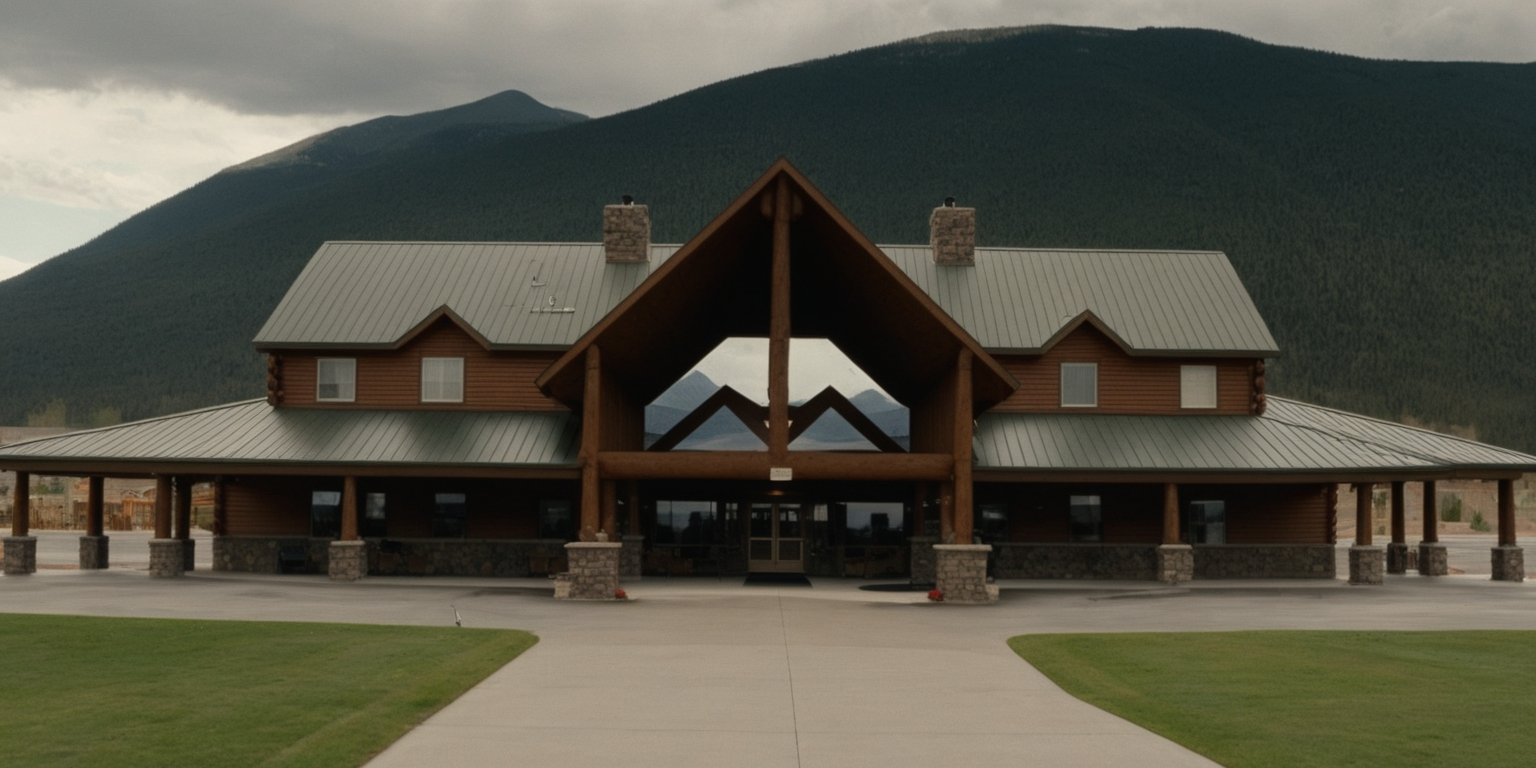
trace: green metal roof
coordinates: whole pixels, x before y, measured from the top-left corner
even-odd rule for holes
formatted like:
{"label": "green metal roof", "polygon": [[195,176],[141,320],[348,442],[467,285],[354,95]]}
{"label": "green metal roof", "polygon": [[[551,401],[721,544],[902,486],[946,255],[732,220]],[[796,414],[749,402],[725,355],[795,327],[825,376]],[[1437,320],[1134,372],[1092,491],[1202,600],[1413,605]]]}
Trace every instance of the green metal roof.
{"label": "green metal roof", "polygon": [[1536,472],[1536,456],[1272,396],[1264,416],[1161,416],[1057,414],[983,414],[975,437],[977,469],[1023,471],[1267,473],[1421,472],[1482,470]]}
{"label": "green metal roof", "polygon": [[[254,340],[258,347],[391,347],[436,310],[446,305],[497,348],[566,348],[573,344],[679,248],[653,244],[650,264],[607,264],[600,244],[333,242],[321,246]],[[1038,352],[1064,326],[1084,312],[1091,312],[1136,353],[1275,356],[1278,347],[1226,257],[1218,252],[1146,252],[978,248],[975,267],[937,266],[927,246],[880,246],[893,262],[990,352]]]}
{"label": "green metal roof", "polygon": [[580,436],[573,415],[562,412],[483,412],[404,410],[392,411],[274,408],[261,399],[235,403],[148,420],[9,445],[0,448],[0,462],[96,462],[294,465],[298,464],[502,468],[521,467],[558,468],[575,466]]}

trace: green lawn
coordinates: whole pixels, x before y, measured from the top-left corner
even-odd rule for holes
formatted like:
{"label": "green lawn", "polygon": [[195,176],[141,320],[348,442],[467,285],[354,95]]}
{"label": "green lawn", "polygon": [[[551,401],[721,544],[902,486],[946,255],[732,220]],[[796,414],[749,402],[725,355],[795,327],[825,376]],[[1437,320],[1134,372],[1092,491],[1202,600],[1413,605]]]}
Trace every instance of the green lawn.
{"label": "green lawn", "polygon": [[1522,766],[1536,764],[1536,632],[1314,632],[1270,631],[1266,632],[1055,635],[1023,635],[1008,641],[1014,650],[1073,695],[1167,737],[1230,768],[1257,766]]}
{"label": "green lawn", "polygon": [[537,642],[530,633],[496,630],[259,622],[160,620],[0,614],[0,763],[18,766],[356,766],[404,734],[407,730]]}

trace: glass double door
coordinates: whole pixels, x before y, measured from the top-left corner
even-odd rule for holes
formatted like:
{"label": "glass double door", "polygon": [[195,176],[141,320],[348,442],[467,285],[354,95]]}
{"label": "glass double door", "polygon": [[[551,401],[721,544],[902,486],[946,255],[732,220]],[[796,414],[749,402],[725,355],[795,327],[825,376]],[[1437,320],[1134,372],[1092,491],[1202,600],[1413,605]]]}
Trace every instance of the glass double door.
{"label": "glass double door", "polygon": [[770,502],[751,504],[749,521],[748,572],[779,572],[804,573],[804,523],[801,503]]}

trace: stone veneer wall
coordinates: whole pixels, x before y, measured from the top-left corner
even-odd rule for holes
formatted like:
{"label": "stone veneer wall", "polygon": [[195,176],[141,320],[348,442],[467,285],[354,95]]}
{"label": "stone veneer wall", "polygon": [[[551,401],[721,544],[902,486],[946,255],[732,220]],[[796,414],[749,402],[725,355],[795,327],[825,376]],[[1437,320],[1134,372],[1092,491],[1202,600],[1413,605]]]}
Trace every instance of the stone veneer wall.
{"label": "stone veneer wall", "polygon": [[109,536],[80,536],[79,541],[79,566],[81,570],[92,570],[105,569],[109,567]]}
{"label": "stone veneer wall", "polygon": [[936,561],[933,547],[938,541],[938,537],[926,536],[914,536],[909,538],[910,554],[910,583],[918,585],[932,585],[936,583]]}
{"label": "stone veneer wall", "polygon": [[622,548],[620,557],[619,574],[621,578],[639,578],[642,574],[643,547],[644,537],[639,535],[628,535],[621,537]]}
{"label": "stone veneer wall", "polygon": [[1156,580],[1159,576],[1155,544],[1069,544],[1001,543],[994,546],[996,550],[993,574],[995,578],[1010,579],[1095,579],[1118,580]]}
{"label": "stone veneer wall", "polygon": [[1512,581],[1519,582],[1524,580],[1525,572],[1522,547],[1516,546],[1498,546],[1491,549],[1492,579],[1498,581]]}
{"label": "stone veneer wall", "polygon": [[36,569],[36,538],[31,536],[6,536],[3,541],[4,560],[3,571],[6,575],[25,575],[35,573]]}
{"label": "stone veneer wall", "polygon": [[290,547],[302,547],[306,553],[305,565],[296,572],[324,574],[328,572],[330,539],[302,537],[240,536],[220,536],[213,539],[213,570],[260,573],[281,573],[279,554],[282,549]]}
{"label": "stone veneer wall", "polygon": [[[546,563],[563,562],[565,555],[564,540],[385,539],[387,546],[381,547],[381,540],[366,540],[367,573],[371,575],[426,575],[524,577],[531,575],[530,559],[539,559]],[[279,552],[286,547],[303,547],[306,552],[306,563],[299,573],[328,574],[331,539],[292,537],[225,536],[214,538],[214,570],[271,573],[280,573]]]}
{"label": "stone veneer wall", "polygon": [[1281,579],[1304,578],[1333,579],[1336,574],[1336,561],[1335,546],[1326,544],[1198,545],[1194,546],[1194,575],[1196,579]]}
{"label": "stone veneer wall", "polygon": [[555,599],[616,601],[619,587],[619,562],[622,545],[617,542],[573,542],[565,545],[570,570],[556,575],[554,594]]}

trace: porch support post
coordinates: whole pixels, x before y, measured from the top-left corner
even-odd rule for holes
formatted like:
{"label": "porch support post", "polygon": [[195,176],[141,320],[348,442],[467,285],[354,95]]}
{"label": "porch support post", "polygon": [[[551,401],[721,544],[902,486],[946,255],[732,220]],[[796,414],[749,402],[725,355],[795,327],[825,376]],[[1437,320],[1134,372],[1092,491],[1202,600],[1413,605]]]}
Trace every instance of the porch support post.
{"label": "porch support post", "polygon": [[160,474],[156,479],[156,494],[154,514],[154,538],[149,542],[150,552],[150,576],[166,578],[183,576],[184,571],[181,542],[172,537],[172,516],[173,486],[172,477]]}
{"label": "porch support post", "polygon": [[88,482],[86,531],[79,541],[79,566],[81,570],[97,570],[109,568],[109,539],[104,534],[104,478],[99,476],[91,476]]}
{"label": "porch support post", "polygon": [[789,404],[788,400],[789,350],[791,333],[790,270],[790,225],[792,217],[792,197],[787,178],[779,177],[774,194],[769,339],[768,382],[769,394],[769,455],[776,462],[788,456]]}
{"label": "porch support post", "polygon": [[184,571],[189,572],[195,570],[195,542],[190,538],[191,518],[191,497],[192,487],[191,478],[184,476],[174,477],[175,495],[175,538],[181,547]]}
{"label": "porch support post", "polygon": [[1405,574],[1407,570],[1407,554],[1404,489],[1405,483],[1401,481],[1395,481],[1390,484],[1390,530],[1391,540],[1386,549],[1386,572],[1390,574]]}
{"label": "porch support post", "polygon": [[958,543],[955,535],[954,516],[955,497],[953,481],[945,481],[940,483],[940,543],[953,544]]}
{"label": "porch support post", "polygon": [[367,551],[366,542],[362,541],[359,534],[359,498],[357,490],[357,480],[355,476],[346,476],[343,480],[343,490],[341,500],[341,524],[339,540],[331,542],[328,555],[328,575],[334,581],[358,581],[367,573]]}
{"label": "porch support post", "polygon": [[580,452],[580,460],[582,464],[579,541],[596,541],[596,533],[600,526],[599,469],[598,454],[600,449],[602,404],[601,399],[602,374],[600,349],[595,344],[586,351],[585,383],[583,403],[582,442]]}
{"label": "porch support post", "polygon": [[25,575],[34,573],[36,569],[36,539],[30,535],[30,472],[17,472],[13,495],[11,536],[5,538],[3,544],[5,575]]}
{"label": "porch support post", "polygon": [[1349,550],[1349,584],[1370,585],[1378,585],[1383,583],[1383,567],[1384,553],[1380,547],[1372,546],[1371,516],[1373,483],[1356,483],[1354,487],[1356,495],[1356,533],[1355,544]]}
{"label": "porch support post", "polygon": [[972,352],[968,349],[962,349],[957,358],[954,423],[954,541],[959,544],[972,544],[974,535],[974,522],[972,468],[972,445],[974,417],[972,399]]}
{"label": "porch support post", "polygon": [[1421,542],[1418,547],[1418,573],[1423,576],[1440,576],[1448,574],[1448,561],[1447,552],[1444,545],[1438,542],[1438,531],[1439,517],[1437,499],[1437,490],[1435,481],[1424,481],[1422,485],[1422,509]]}
{"label": "porch support post", "polygon": [[1498,546],[1492,550],[1492,576],[1493,580],[1518,582],[1524,580],[1523,550],[1517,545],[1516,531],[1515,499],[1512,479],[1500,479],[1497,486],[1498,520]]}
{"label": "porch support post", "polygon": [[[580,541],[566,544],[568,571],[556,575],[554,597],[558,599],[599,600],[614,600],[618,585],[622,544],[618,541],[599,541],[598,531],[606,524],[611,526],[612,516],[605,514],[604,484],[599,473],[599,455],[602,443],[602,366],[599,346],[593,345],[586,352],[581,452],[580,457],[582,468]],[[611,483],[607,483],[608,497],[612,499]]]}
{"label": "porch support post", "polygon": [[1192,546],[1181,542],[1179,535],[1179,495],[1177,483],[1165,483],[1164,487],[1162,543],[1157,550],[1157,565],[1158,579],[1165,583],[1174,584],[1193,580],[1194,559]]}

